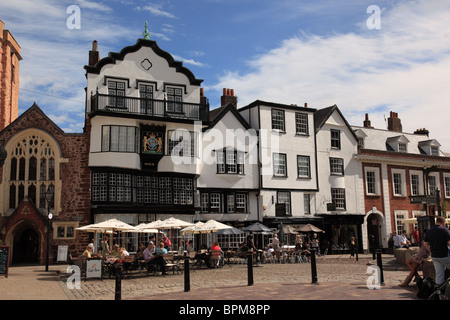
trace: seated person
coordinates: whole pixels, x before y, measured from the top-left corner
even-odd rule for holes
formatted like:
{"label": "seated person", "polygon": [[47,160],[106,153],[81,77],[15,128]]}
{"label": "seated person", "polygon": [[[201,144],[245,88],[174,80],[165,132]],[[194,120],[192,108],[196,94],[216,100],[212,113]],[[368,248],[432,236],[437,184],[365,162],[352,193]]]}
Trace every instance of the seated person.
{"label": "seated person", "polygon": [[188,254],[190,252],[194,252],[195,250],[193,244],[193,240],[189,240],[187,246],[187,250]]}
{"label": "seated person", "polygon": [[147,247],[143,252],[144,258],[147,264],[147,270],[150,271],[150,266],[153,265],[157,265],[159,266],[161,270],[163,275],[166,275],[166,267],[165,262],[162,256],[154,255],[153,250],[154,245],[152,241],[150,241]]}
{"label": "seated person", "polygon": [[119,251],[120,253],[120,259],[125,259],[128,255],[129,257],[129,254],[127,250],[123,247],[121,247]]}
{"label": "seated person", "polygon": [[302,249],[301,255],[306,257],[308,262],[309,260],[310,262],[311,252],[309,250],[310,247],[308,243],[304,243]]}
{"label": "seated person", "polygon": [[158,255],[162,256],[162,255],[167,253],[167,248],[166,250],[164,242],[160,242],[159,246],[155,249],[155,254]]}
{"label": "seated person", "polygon": [[246,258],[248,249],[247,245],[244,241],[244,243],[241,243],[239,246],[238,252],[238,256],[245,258]]}
{"label": "seated person", "polygon": [[115,258],[120,258],[120,252],[118,244],[114,244],[113,249],[111,253]]}
{"label": "seated person", "polygon": [[85,251],[83,253],[84,256],[86,256],[86,258],[91,258],[93,254],[94,249],[93,251],[94,246],[91,242],[87,247]]}
{"label": "seated person", "polygon": [[273,248],[271,244],[268,244],[266,248],[265,255],[266,258],[269,258],[273,256],[274,249]]}
{"label": "seated person", "polygon": [[144,245],[141,243],[140,242],[138,249],[136,253],[136,259],[143,259],[143,257]]}

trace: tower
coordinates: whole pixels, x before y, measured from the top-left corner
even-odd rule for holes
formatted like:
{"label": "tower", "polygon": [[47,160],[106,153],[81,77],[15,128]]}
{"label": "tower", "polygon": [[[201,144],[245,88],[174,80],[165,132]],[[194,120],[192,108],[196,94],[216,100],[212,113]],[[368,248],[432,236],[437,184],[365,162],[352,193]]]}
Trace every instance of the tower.
{"label": "tower", "polygon": [[18,117],[19,80],[19,64],[22,59],[20,52],[20,46],[9,31],[4,29],[5,24],[0,19],[0,130],[2,130]]}

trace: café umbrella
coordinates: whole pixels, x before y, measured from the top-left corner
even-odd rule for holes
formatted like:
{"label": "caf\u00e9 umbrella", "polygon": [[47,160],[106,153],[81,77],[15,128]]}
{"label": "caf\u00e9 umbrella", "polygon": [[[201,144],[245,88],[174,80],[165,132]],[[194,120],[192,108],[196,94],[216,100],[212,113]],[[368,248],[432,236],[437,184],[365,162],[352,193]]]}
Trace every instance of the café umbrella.
{"label": "caf\u00e9 umbrella", "polygon": [[[150,223],[149,225],[156,229],[167,229],[171,230],[176,229],[180,229],[185,227],[189,227],[195,224],[172,217],[170,217],[166,219],[158,222],[156,222],[153,224]],[[171,241],[173,244],[173,233],[172,236],[172,241]]]}
{"label": "caf\u00e9 umbrella", "polygon": [[303,225],[298,228],[297,231],[302,232],[324,232],[324,231],[317,227],[311,224],[305,224],[307,225]]}
{"label": "caf\u00e9 umbrella", "polygon": [[[117,219],[113,218],[105,221],[94,224],[89,225],[85,227],[84,231],[90,232],[105,233],[112,233],[112,234],[116,231],[125,231],[130,232],[130,230],[135,230],[136,228],[128,224]],[[77,228],[77,230],[79,230],[84,227],[80,227],[82,228]],[[94,230],[92,231],[87,231],[89,230]]]}

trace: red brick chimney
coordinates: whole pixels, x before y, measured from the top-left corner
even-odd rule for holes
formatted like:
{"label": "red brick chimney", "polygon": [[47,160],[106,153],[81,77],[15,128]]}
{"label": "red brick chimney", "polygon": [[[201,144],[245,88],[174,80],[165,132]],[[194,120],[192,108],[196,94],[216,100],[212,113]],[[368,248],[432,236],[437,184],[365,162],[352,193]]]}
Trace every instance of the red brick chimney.
{"label": "red brick chimney", "polygon": [[237,110],[237,96],[234,95],[234,89],[229,89],[223,88],[223,94],[221,98],[221,106],[225,106],[229,104],[230,102]]}
{"label": "red brick chimney", "polygon": [[100,60],[100,56],[99,55],[97,42],[98,41],[94,40],[92,46],[92,50],[89,51],[89,66],[95,66],[98,61]]}
{"label": "red brick chimney", "polygon": [[200,88],[200,104],[208,104],[208,100],[206,96],[204,96],[204,88]]}
{"label": "red brick chimney", "polygon": [[400,118],[398,118],[398,113],[392,112],[391,110],[390,115],[390,116],[388,119],[388,129],[389,131],[402,132],[402,126]]}

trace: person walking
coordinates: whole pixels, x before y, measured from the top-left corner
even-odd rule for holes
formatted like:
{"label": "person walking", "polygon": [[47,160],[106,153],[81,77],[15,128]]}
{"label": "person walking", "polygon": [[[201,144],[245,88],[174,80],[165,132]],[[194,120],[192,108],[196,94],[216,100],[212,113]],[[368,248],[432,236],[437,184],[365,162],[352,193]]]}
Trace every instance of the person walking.
{"label": "person walking", "polygon": [[350,259],[355,260],[355,254],[356,246],[355,237],[352,236],[350,241],[349,243],[350,255]]}
{"label": "person walking", "polygon": [[450,258],[449,254],[450,238],[450,232],[445,226],[446,222],[443,217],[436,217],[436,225],[429,229],[426,235],[424,240],[424,244],[431,253],[431,257],[435,268],[435,283],[438,285],[442,284],[445,280],[445,268],[450,269]]}

